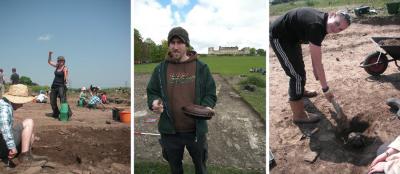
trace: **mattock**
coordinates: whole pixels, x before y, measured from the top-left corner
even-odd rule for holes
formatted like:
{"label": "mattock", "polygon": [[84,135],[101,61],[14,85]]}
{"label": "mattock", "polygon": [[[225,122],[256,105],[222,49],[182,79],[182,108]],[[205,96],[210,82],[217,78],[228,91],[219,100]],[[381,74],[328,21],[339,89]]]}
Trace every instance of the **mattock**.
{"label": "mattock", "polygon": [[386,100],[386,104],[391,107],[391,109],[397,110],[396,115],[394,117],[400,118],[400,99],[394,98],[390,98]]}

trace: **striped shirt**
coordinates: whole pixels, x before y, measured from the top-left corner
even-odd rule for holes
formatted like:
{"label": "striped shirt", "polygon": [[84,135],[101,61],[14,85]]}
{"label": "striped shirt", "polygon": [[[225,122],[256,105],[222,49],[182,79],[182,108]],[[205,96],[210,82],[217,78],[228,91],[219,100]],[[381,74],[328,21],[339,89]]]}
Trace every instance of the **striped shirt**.
{"label": "striped shirt", "polygon": [[92,96],[89,102],[88,103],[88,104],[93,105],[97,104],[101,102],[101,100],[98,96],[94,95],[95,96]]}
{"label": "striped shirt", "polygon": [[13,109],[10,103],[9,103],[3,100],[5,99],[0,99],[0,128],[2,136],[5,141],[8,148],[9,149],[17,148],[16,147],[12,131],[13,119]]}

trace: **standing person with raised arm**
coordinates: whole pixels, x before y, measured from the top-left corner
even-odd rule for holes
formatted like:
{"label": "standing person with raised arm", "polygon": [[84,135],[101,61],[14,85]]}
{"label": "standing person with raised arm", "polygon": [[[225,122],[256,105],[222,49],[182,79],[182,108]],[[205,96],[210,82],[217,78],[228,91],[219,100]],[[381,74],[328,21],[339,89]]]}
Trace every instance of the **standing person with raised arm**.
{"label": "standing person with raised arm", "polygon": [[[53,82],[51,86],[51,90],[50,101],[53,113],[52,112],[52,117],[56,118],[60,118],[59,117],[60,112],[57,105],[57,99],[59,96],[60,100],[60,103],[66,103],[67,101],[67,94],[68,73],[68,69],[65,65],[65,59],[62,55],[57,57],[57,62],[53,62],[52,59],[51,61],[53,52],[49,51],[48,58],[48,64],[55,68],[54,74],[55,76]],[[69,116],[73,115],[72,114],[72,112],[68,104]]]}

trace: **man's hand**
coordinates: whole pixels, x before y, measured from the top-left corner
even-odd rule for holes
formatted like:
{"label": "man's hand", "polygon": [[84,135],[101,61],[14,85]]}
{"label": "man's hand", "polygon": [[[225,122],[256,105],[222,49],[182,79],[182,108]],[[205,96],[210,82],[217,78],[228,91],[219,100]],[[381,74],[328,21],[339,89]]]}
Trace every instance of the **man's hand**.
{"label": "man's hand", "polygon": [[163,106],[163,104],[161,100],[159,99],[155,100],[154,100],[152,104],[152,110],[156,113],[160,114],[164,111]]}
{"label": "man's hand", "polygon": [[11,159],[15,157],[15,156],[18,152],[16,148],[11,149],[9,151],[8,158]]}
{"label": "man's hand", "polygon": [[387,162],[380,162],[378,163],[370,169],[368,174],[372,174],[376,172],[384,172],[384,167],[386,163]]}
{"label": "man's hand", "polygon": [[331,103],[333,100],[334,96],[332,92],[333,91],[328,90],[330,91],[324,92],[324,94],[325,98]]}

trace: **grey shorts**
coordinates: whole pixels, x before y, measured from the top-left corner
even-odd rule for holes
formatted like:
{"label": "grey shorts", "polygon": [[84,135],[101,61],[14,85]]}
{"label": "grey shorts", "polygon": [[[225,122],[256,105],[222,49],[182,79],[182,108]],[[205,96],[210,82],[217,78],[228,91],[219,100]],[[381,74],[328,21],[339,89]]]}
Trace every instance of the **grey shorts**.
{"label": "grey shorts", "polygon": [[[23,127],[22,123],[18,122],[15,122],[13,126],[12,131],[14,139],[14,141],[18,151],[18,154],[21,150],[21,136],[23,128]],[[8,158],[8,151],[9,151],[5,141],[0,133],[0,157],[1,159],[5,159]]]}

